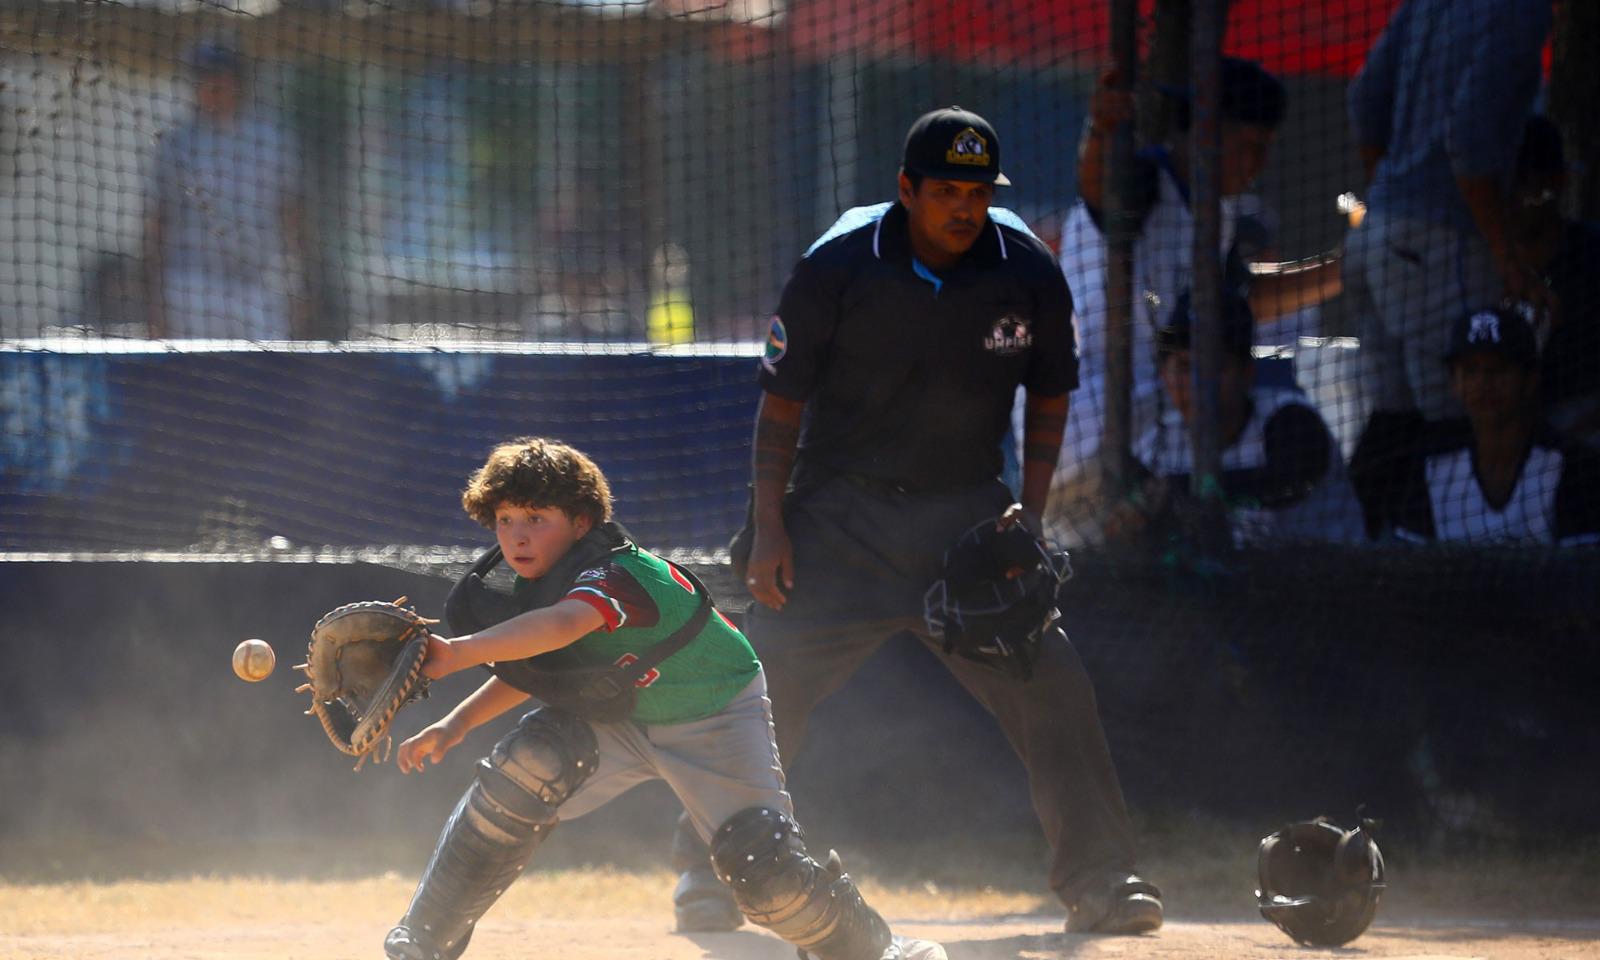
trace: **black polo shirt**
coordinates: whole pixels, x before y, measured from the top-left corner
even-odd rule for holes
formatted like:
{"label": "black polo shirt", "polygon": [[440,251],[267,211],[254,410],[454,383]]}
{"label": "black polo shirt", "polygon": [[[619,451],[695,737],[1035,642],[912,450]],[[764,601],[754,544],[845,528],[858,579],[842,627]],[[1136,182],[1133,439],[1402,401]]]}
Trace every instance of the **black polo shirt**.
{"label": "black polo shirt", "polygon": [[799,446],[799,466],[863,475],[916,489],[952,490],[975,486],[998,476],[1016,388],[1020,385],[1035,395],[1059,396],[1077,387],[1077,360],[1068,287],[1053,254],[1009,212],[995,208],[974,246],[955,266],[936,276],[911,257],[905,208],[897,203],[849,212],[841,223],[863,219],[863,224],[817,244],[796,267],[783,292],[762,364],[761,387],[776,396],[807,403]]}

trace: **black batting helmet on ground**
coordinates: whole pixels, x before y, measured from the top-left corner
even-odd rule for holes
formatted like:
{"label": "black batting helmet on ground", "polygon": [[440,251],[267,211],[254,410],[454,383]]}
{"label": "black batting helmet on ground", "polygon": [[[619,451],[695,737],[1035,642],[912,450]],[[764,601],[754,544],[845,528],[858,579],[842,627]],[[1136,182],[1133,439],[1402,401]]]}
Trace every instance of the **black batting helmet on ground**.
{"label": "black batting helmet on ground", "polygon": [[1376,822],[1364,818],[1356,829],[1344,830],[1322,817],[1291,824],[1263,839],[1257,852],[1260,888],[1256,891],[1261,914],[1302,945],[1339,946],[1359,937],[1372,922],[1386,885],[1384,861],[1372,834]]}

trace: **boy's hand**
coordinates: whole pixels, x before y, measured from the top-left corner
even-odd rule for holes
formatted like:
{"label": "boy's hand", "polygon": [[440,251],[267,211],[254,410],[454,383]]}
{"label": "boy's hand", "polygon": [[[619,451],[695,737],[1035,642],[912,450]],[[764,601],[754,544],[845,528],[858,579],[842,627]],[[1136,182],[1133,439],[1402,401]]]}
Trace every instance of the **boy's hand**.
{"label": "boy's hand", "polygon": [[464,731],[457,731],[449,719],[434,723],[401,743],[397,751],[396,762],[401,773],[421,772],[424,768],[424,762],[430,760],[435,765],[442,761],[443,757],[464,739]]}

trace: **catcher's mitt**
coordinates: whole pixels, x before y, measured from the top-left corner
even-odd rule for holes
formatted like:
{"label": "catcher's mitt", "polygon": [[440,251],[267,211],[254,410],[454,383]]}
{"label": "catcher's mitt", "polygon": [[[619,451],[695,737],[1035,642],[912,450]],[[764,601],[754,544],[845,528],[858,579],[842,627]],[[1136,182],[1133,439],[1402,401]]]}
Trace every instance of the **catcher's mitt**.
{"label": "catcher's mitt", "polygon": [[419,616],[402,597],[393,603],[370,601],[341,605],[320,618],[311,630],[307,662],[296,667],[306,672],[309,682],[298,688],[298,692],[310,691],[312,702],[307,714],[317,716],[334,747],[358,759],[356,770],[375,753],[379,762],[386,758],[390,726],[399,708],[414,699],[425,697],[428,681],[422,672],[430,626],[438,621]]}

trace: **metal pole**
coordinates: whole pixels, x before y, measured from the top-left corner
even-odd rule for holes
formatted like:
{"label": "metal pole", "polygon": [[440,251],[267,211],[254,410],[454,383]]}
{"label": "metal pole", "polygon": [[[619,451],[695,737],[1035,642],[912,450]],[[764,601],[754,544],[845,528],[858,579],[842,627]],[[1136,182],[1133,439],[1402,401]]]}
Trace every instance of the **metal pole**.
{"label": "metal pole", "polygon": [[1193,312],[1192,353],[1196,409],[1191,435],[1193,455],[1192,493],[1204,503],[1212,504],[1220,515],[1220,470],[1219,377],[1222,358],[1219,325],[1222,266],[1219,248],[1221,234],[1220,119],[1219,115],[1221,43],[1226,7],[1222,0],[1196,0],[1193,7],[1191,64],[1190,195],[1194,227],[1191,292]]}
{"label": "metal pole", "polygon": [[842,212],[858,202],[859,105],[857,95],[860,63],[852,50],[834,55],[827,63],[820,108],[817,144],[820,181],[816,196],[814,232],[819,233],[835,222]]}
{"label": "metal pole", "polygon": [[[1104,171],[1105,222],[1107,247],[1106,304],[1105,410],[1101,462],[1106,493],[1114,497],[1125,493],[1131,456],[1132,406],[1132,297],[1133,245],[1138,224],[1131,217],[1129,198],[1135,130],[1133,123],[1122,123],[1113,135],[1111,162]],[[1138,70],[1137,0],[1111,0],[1111,55],[1123,89],[1135,90]]]}
{"label": "metal pole", "polygon": [[1600,74],[1594,70],[1591,56],[1600,40],[1600,4],[1566,3],[1557,7],[1553,43],[1554,52],[1549,91],[1549,113],[1563,133],[1569,167],[1567,196],[1562,199],[1562,209],[1582,221],[1600,217],[1600,118],[1593,106],[1600,101]]}

